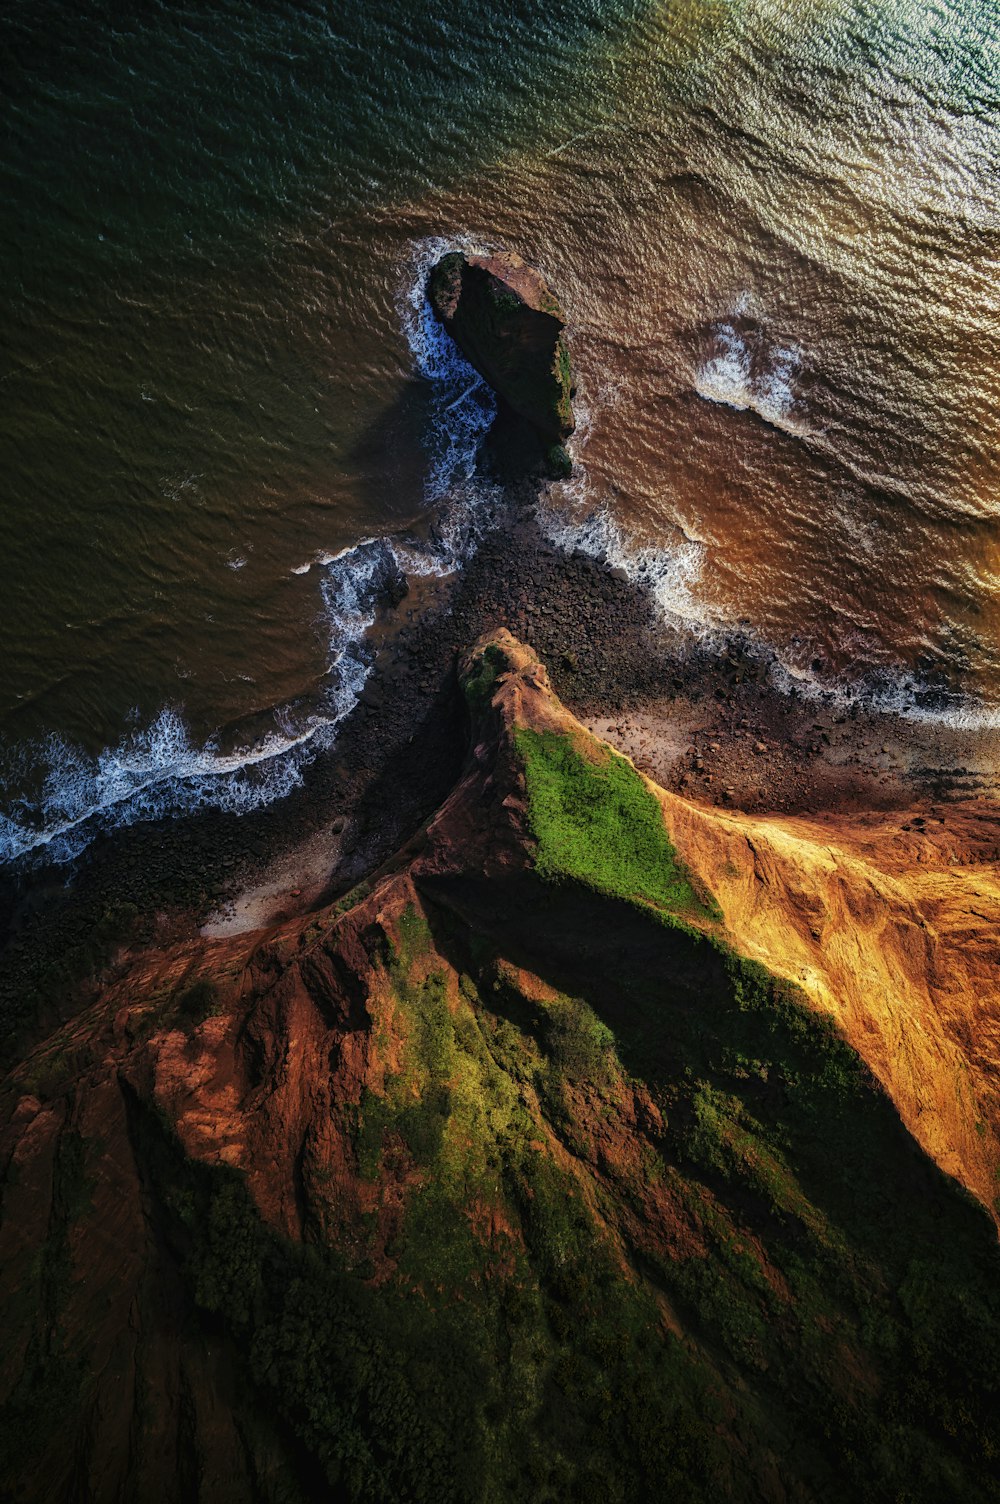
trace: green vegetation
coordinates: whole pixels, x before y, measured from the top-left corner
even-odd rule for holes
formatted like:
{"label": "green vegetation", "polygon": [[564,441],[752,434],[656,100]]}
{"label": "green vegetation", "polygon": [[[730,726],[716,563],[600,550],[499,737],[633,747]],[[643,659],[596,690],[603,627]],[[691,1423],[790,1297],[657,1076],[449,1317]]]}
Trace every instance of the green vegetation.
{"label": "green vegetation", "polygon": [[516,315],[523,306],[522,300],[514,293],[505,289],[495,291],[494,302],[498,313],[502,316],[509,316]]}
{"label": "green vegetation", "polygon": [[466,700],[473,715],[481,714],[490,703],[500,676],[507,666],[507,660],[501,648],[491,642],[475,660],[471,671],[463,681],[463,688]]}
{"label": "green vegetation", "polygon": [[[376,1002],[372,1046],[384,1072],[340,1123],[356,1156],[361,1200],[345,1199],[343,1177],[304,1174],[314,1240],[293,1244],[262,1223],[240,1173],[189,1159],[165,1118],[127,1091],[135,1146],[161,1234],[206,1337],[232,1342],[258,1407],[280,1418],[334,1498],[467,1504],[687,1501],[768,1498],[777,1456],[792,1497],[888,1501],[997,1500],[1000,1289],[995,1234],[979,1210],[923,1158],[853,1052],[787,985],[697,932],[665,923],[646,898],[620,907],[597,953],[562,959],[530,915],[472,929],[448,909],[406,909],[390,932],[364,931]],[[5,1414],[3,1439],[20,1459],[39,1455],[60,1413],[77,1408],[80,1374],[57,1335],[68,1290],[67,1229],[89,1204],[82,1140],[68,1133],[59,1146],[56,1234],[26,1299],[45,1314],[27,1370]],[[643,937],[643,965],[622,968],[620,951]],[[588,875],[577,895],[604,893]]]}
{"label": "green vegetation", "polygon": [[[611,958],[576,975],[547,958],[537,996],[483,934],[409,908],[379,952],[388,1010],[379,1026],[379,1051],[398,1062],[361,1104],[353,1129],[359,1174],[400,1210],[390,1224],[365,1216],[347,1236],[335,1220],[325,1240],[302,1249],[260,1225],[238,1174],[189,1163],[159,1119],[147,1119],[147,1154],[196,1307],[235,1337],[266,1404],[279,1409],[333,1487],[355,1500],[538,1501],[758,1498],[775,1456],[790,1456],[802,1497],[862,1497],[881,1500],[995,1499],[1000,1353],[996,1242],[979,1211],[923,1159],[849,1047],[785,985],[705,937],[660,924],[652,909],[631,909],[655,946],[642,973],[621,977]],[[678,1315],[686,1340],[664,1329],[661,1301]]]}
{"label": "green vegetation", "polygon": [[559,392],[557,403],[558,416],[565,432],[572,431],[572,401],[573,387],[571,363],[565,334],[561,333],[557,341],[555,371]]}
{"label": "green vegetation", "polygon": [[[658,801],[625,760],[584,741],[521,729],[516,735],[537,849],[534,871],[512,873],[470,921],[471,900],[425,874],[427,894],[392,922],[331,910],[301,968],[305,987],[323,950],[338,963],[337,985],[365,997],[354,1027],[367,1031],[368,1089],[335,1105],[332,1129],[304,1140],[299,1171],[308,1242],[293,1243],[262,1222],[240,1173],[189,1159],[166,1119],[121,1081],[157,1244],[178,1269],[192,1329],[232,1346],[255,1406],[279,1418],[322,1489],[348,1501],[474,1504],[755,1500],[779,1495],[804,1501],[861,1498],[883,1504],[1000,1501],[1000,1258],[993,1224],[915,1145],[886,1097],[830,1021],[813,1013],[797,990],[686,920],[714,916],[670,846]],[[68,1230],[89,1206],[86,1145],[68,1129],[58,1143],[51,1236],[34,1269],[17,1329],[39,1316],[23,1377],[2,1418],[0,1441],[19,1460],[41,1456],[60,1414],[79,1409],[80,1364],[64,1348],[60,1327],[71,1291]],[[477,660],[465,687],[474,709],[488,703],[507,658],[493,646]],[[169,1000],[196,1018],[215,1004],[204,978]]]}
{"label": "green vegetation", "polygon": [[[405,1215],[384,1248],[374,1221],[361,1223],[362,1245],[347,1257],[333,1245],[294,1246],[260,1223],[240,1174],[190,1162],[161,1116],[142,1108],[137,1135],[191,1299],[207,1323],[219,1323],[238,1344],[265,1404],[280,1411],[333,1488],[352,1500],[501,1504],[508,1499],[620,1501],[682,1493],[694,1503],[712,1498],[728,1478],[728,1461],[705,1463],[721,1413],[706,1374],[694,1371],[680,1344],[662,1339],[655,1300],[622,1272],[573,1175],[558,1167],[541,1129],[530,1083],[543,1079],[550,1066],[534,1039],[483,1006],[468,974],[457,987],[440,969],[414,976],[436,957],[423,916],[411,910],[404,917],[385,964],[402,1051],[401,1066],[361,1105],[355,1139],[361,1173],[404,1186]],[[551,1004],[555,1070],[577,1077],[609,1054],[610,1036],[582,1004],[566,998]],[[392,1275],[371,1280],[388,1257]]]}
{"label": "green vegetation", "polygon": [[369,881],[363,880],[341,897],[332,907],[330,911],[330,918],[335,919],[349,912],[364,900],[370,894],[372,885]]}
{"label": "green vegetation", "polygon": [[546,464],[549,476],[553,479],[567,479],[572,473],[573,465],[572,458],[565,446],[558,444],[550,447],[546,452]]}
{"label": "green vegetation", "polygon": [[445,307],[451,299],[457,296],[460,288],[464,257],[461,252],[449,252],[437,262],[431,271],[428,284],[428,295],[432,305],[439,309]]}
{"label": "green vegetation", "polygon": [[572,431],[572,372],[558,304],[550,294],[540,293],[540,307],[536,309],[481,268],[466,268],[462,254],[450,252],[431,270],[427,293],[438,315],[444,319],[467,359],[478,369],[505,400],[551,444]]}
{"label": "green vegetation", "polygon": [[586,756],[567,735],[519,728],[515,744],[524,763],[532,832],[538,843],[536,868],[548,880],[575,879],[600,893],[632,902],[639,900],[667,915],[718,917],[714,902],[700,899],[667,836],[659,803],[632,767],[617,754],[594,743],[588,746]]}

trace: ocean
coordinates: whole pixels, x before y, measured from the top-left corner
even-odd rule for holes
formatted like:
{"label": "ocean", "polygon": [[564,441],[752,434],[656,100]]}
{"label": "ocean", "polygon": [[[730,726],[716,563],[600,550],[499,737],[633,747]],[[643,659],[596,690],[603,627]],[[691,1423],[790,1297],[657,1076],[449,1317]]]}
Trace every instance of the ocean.
{"label": "ocean", "polygon": [[580,391],[574,477],[550,490],[543,517],[552,539],[599,552],[651,585],[664,619],[681,639],[757,642],[785,683],[969,726],[1000,724],[1000,416],[1000,6],[947,0],[685,0],[676,4],[359,4],[144,3],[131,8],[8,0],[0,20],[5,120],[0,203],[5,337],[0,377],[0,598],[0,861],[71,860],[98,829],[209,805],[246,810],[286,793],[353,704],[369,668],[365,636],[379,591],[395,576],[457,571],[498,500],[474,465],[493,399],[430,319],[421,294],[427,267],[447,247],[512,248],[543,270],[564,304]]}

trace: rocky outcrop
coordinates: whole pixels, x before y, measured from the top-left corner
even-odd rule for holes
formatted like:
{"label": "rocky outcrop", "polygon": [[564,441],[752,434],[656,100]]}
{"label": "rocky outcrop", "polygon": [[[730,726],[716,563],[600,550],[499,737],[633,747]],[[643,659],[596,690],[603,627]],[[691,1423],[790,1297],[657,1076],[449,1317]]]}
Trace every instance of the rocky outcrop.
{"label": "rocky outcrop", "polygon": [[[361,1500],[650,1499],[995,1498],[1000,1268],[994,1224],[932,1156],[984,1196],[997,1125],[986,1060],[996,1033],[986,983],[995,911],[951,888],[931,912],[917,888],[903,905],[900,873],[878,875],[842,833],[843,852],[802,823],[715,814],[663,793],[567,714],[534,653],[501,632],[479,643],[460,666],[473,731],[464,774],[436,815],[380,877],[327,907],[266,931],[149,953],[28,1058],[2,1085],[4,1353],[0,1359],[0,1492],[20,1500]],[[938,1070],[961,1102],[924,1140],[908,1095]],[[963,1042],[956,1025],[964,986],[980,1037]],[[983,923],[966,973],[953,959]],[[970,1102],[977,1153],[957,1131]],[[908,1049],[894,1065],[893,1015]]]}
{"label": "rocky outcrop", "polygon": [[443,257],[431,270],[427,291],[433,311],[468,360],[507,405],[528,422],[546,445],[560,446],[575,428],[572,410],[573,383],[565,334],[565,319],[558,303],[542,277],[512,252],[482,257],[454,252]]}

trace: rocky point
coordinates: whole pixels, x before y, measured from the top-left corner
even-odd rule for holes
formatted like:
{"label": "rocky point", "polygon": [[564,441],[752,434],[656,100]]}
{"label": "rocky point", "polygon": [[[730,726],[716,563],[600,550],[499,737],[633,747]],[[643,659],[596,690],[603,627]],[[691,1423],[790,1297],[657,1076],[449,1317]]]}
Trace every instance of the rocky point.
{"label": "rocky point", "polygon": [[528,422],[545,445],[559,447],[574,430],[572,373],[565,334],[566,322],[561,307],[542,276],[511,251],[490,255],[469,255],[455,251],[443,257],[429,273],[428,296],[433,311],[467,359],[512,410]]}

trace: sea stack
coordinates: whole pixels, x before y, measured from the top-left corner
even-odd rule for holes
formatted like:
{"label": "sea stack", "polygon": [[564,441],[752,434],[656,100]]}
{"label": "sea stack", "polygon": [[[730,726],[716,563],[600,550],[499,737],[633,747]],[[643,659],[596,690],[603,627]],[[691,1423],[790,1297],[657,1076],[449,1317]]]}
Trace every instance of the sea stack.
{"label": "sea stack", "polygon": [[435,314],[471,364],[509,407],[527,421],[546,445],[559,447],[574,430],[572,373],[565,337],[565,316],[543,277],[512,252],[480,257],[452,251],[435,264],[428,279],[428,296]]}

